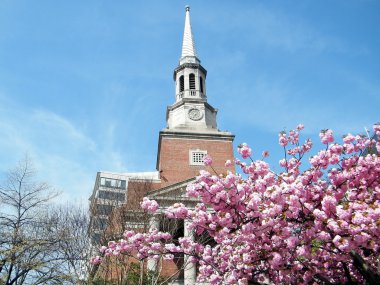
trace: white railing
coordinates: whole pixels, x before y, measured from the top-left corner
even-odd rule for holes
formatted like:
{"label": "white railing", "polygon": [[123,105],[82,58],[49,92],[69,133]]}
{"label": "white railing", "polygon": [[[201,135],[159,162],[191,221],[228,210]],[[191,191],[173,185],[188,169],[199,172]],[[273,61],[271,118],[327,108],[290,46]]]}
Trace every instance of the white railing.
{"label": "white railing", "polygon": [[183,98],[188,96],[189,97],[196,97],[205,98],[207,97],[206,94],[197,90],[190,89],[186,89],[186,90],[179,92],[177,95],[178,100],[182,99]]}

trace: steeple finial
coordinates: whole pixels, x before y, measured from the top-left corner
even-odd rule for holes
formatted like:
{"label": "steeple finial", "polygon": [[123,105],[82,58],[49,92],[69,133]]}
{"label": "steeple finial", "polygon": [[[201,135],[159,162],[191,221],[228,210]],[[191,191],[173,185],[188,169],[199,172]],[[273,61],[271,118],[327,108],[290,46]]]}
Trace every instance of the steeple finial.
{"label": "steeple finial", "polygon": [[193,37],[190,20],[190,6],[188,5],[186,6],[185,7],[186,13],[185,20],[185,24],[182,49],[181,59],[188,56],[193,57],[197,57],[195,46],[194,42]]}

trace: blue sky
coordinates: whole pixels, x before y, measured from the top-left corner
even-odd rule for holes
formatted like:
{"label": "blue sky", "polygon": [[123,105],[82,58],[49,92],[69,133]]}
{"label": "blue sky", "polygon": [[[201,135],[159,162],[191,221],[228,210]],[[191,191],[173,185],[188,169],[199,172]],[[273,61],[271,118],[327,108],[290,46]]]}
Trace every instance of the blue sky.
{"label": "blue sky", "polygon": [[252,146],[255,156],[268,149],[271,153],[269,161],[275,168],[282,152],[277,145],[278,132],[305,123],[305,136],[315,137],[320,129],[332,128],[340,135],[349,132],[359,132],[379,121],[380,91],[380,0],[265,1],[168,1],[26,1],[0,0],[0,174],[11,168],[27,154],[32,158],[40,178],[63,192],[62,199],[85,200],[91,192],[97,171],[104,170],[119,172],[152,171],[155,165],[159,130],[164,128],[166,107],[174,102],[174,85],[172,74],[180,56],[186,4],[190,4],[192,25],[197,51],[204,67],[208,70],[207,89],[209,103],[219,109],[218,125],[221,130],[228,130],[236,134],[235,145],[245,141]]}

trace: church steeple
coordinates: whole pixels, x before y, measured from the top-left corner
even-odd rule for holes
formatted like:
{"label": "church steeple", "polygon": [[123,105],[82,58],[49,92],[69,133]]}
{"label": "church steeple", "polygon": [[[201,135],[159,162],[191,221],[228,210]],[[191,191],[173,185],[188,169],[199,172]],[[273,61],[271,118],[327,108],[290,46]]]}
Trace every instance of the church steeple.
{"label": "church steeple", "polygon": [[[218,130],[217,125],[217,109],[213,108],[207,101],[206,90],[206,77],[207,73],[206,69],[201,66],[195,47],[194,38],[190,21],[190,7],[186,6],[185,23],[182,45],[181,55],[179,61],[179,65],[174,69],[175,93],[175,99],[173,104],[167,107],[166,119],[167,123],[167,127],[160,132],[157,159],[157,170],[160,171],[161,185],[170,185],[193,177],[199,174],[199,168],[203,166],[202,158],[208,153],[213,159],[213,166],[219,174],[224,172],[225,168],[224,164],[227,159],[233,159],[233,151],[232,142],[234,138],[233,134]],[[212,97],[216,99],[217,95]]]}
{"label": "church steeple", "polygon": [[[182,52],[180,62],[180,64],[185,62],[186,61],[190,61],[196,59],[197,59],[197,55],[195,45],[194,39],[191,27],[190,16],[190,7],[186,6],[185,24],[184,31],[182,48]],[[198,62],[199,64],[199,59]]]}
{"label": "church steeple", "polygon": [[174,79],[176,83],[176,102],[180,102],[186,98],[190,98],[193,100],[206,101],[206,93],[205,82],[207,71],[200,65],[200,61],[197,56],[190,20],[190,7],[186,6],[185,24],[183,37],[182,50],[181,56],[179,62],[179,66],[174,71]]}
{"label": "church steeple", "polygon": [[207,71],[202,66],[196,52],[194,39],[190,19],[190,7],[186,5],[185,24],[183,38],[181,55],[178,67],[174,69],[175,93],[175,103],[167,108],[167,129],[188,132],[218,132],[216,118],[217,110],[207,103],[206,88],[206,81]]}

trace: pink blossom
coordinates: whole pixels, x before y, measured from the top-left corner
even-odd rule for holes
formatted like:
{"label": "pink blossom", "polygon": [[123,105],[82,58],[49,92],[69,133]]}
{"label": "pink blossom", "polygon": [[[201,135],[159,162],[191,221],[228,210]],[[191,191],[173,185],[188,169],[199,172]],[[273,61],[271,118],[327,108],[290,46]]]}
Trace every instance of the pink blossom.
{"label": "pink blossom", "polygon": [[337,232],[339,231],[339,227],[338,223],[334,220],[333,219],[329,219],[327,222],[327,228],[332,231]]}
{"label": "pink blossom", "polygon": [[238,149],[238,151],[244,160],[245,159],[247,158],[250,157],[251,153],[251,147],[250,149],[246,143],[243,143],[239,145],[237,151]]}
{"label": "pink blossom", "polygon": [[345,251],[348,252],[350,248],[350,244],[348,239],[346,238],[342,238],[341,236],[337,235],[336,235],[332,241],[336,247],[340,249],[341,251]]}
{"label": "pink blossom", "polygon": [[182,251],[180,246],[176,246],[175,244],[166,244],[165,247],[168,251],[173,253],[177,253]]}
{"label": "pink blossom", "polygon": [[106,251],[107,247],[106,246],[102,246],[99,248],[99,252],[102,253],[104,253]]}
{"label": "pink blossom", "polygon": [[306,246],[303,245],[303,246],[298,247],[296,251],[296,254],[299,256],[303,257],[307,256],[308,252]]}
{"label": "pink blossom", "polygon": [[155,213],[159,207],[158,203],[154,200],[150,200],[149,198],[145,197],[143,198],[143,202],[141,202],[141,205],[142,209],[146,210],[151,213]]}
{"label": "pink blossom", "polygon": [[331,215],[336,213],[336,206],[337,202],[335,198],[336,197],[329,196],[325,196],[322,201],[322,208],[327,215]]}
{"label": "pink blossom", "polygon": [[297,244],[299,241],[297,237],[293,236],[290,237],[285,241],[289,249],[291,249],[295,248]]}
{"label": "pink blossom", "polygon": [[274,252],[272,255],[272,260],[270,262],[271,266],[275,269],[279,268],[279,266],[280,266],[282,262],[282,258],[280,254],[278,252]]}
{"label": "pink blossom", "polygon": [[373,129],[379,141],[380,135],[380,123],[376,123],[378,124],[373,125]]}
{"label": "pink blossom", "polygon": [[320,139],[321,137],[321,141],[323,144],[327,144],[330,143],[334,141],[333,134],[332,130],[328,130],[330,129],[326,130],[322,130],[319,135]]}
{"label": "pink blossom", "polygon": [[212,163],[213,162],[211,156],[207,155],[206,154],[203,158],[203,162],[205,166],[210,166]]}
{"label": "pink blossom", "polygon": [[188,217],[189,211],[186,206],[182,203],[175,203],[167,209],[165,213],[168,218],[170,218],[183,219]]}
{"label": "pink blossom", "polygon": [[328,217],[327,216],[325,212],[318,209],[315,209],[313,212],[313,214],[317,219],[322,220],[327,220]]}
{"label": "pink blossom", "polygon": [[355,137],[351,134],[350,133],[346,135],[343,137],[343,139],[344,143],[348,144],[353,142],[355,141]]}
{"label": "pink blossom", "polygon": [[360,212],[356,212],[353,217],[352,219],[352,223],[356,224],[357,225],[367,224],[370,220],[371,219],[365,216]]}
{"label": "pink blossom", "polygon": [[299,131],[303,130],[304,129],[304,125],[303,124],[299,124],[296,129]]}
{"label": "pink blossom", "polygon": [[287,160],[285,159],[281,159],[279,162],[280,166],[282,167],[286,167],[287,165]]}
{"label": "pink blossom", "polygon": [[264,151],[263,150],[262,155],[264,158],[266,157],[269,157],[269,151]]}
{"label": "pink blossom", "polygon": [[282,133],[281,133],[279,135],[279,144],[284,147],[287,146],[288,142],[288,140],[286,136],[286,134]]}
{"label": "pink blossom", "polygon": [[173,260],[174,259],[174,255],[172,254],[165,254],[163,257],[164,260]]}
{"label": "pink blossom", "polygon": [[161,250],[161,244],[156,242],[154,243],[152,243],[151,248],[153,251],[157,251]]}
{"label": "pink blossom", "polygon": [[299,141],[299,132],[293,130],[289,132],[288,139],[291,143],[292,145],[296,145]]}
{"label": "pink blossom", "polygon": [[90,263],[94,265],[100,264],[102,262],[102,258],[99,256],[94,256],[93,258],[92,256]]}

